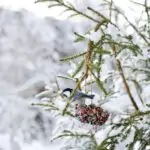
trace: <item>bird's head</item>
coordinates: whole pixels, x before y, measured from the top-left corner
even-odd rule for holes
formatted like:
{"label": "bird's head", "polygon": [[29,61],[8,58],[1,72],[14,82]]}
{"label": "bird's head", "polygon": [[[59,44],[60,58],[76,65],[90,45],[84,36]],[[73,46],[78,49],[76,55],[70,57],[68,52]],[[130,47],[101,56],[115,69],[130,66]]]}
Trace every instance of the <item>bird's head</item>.
{"label": "bird's head", "polygon": [[70,88],[66,88],[61,92],[61,96],[64,97],[70,97],[71,93],[71,92],[74,90]]}

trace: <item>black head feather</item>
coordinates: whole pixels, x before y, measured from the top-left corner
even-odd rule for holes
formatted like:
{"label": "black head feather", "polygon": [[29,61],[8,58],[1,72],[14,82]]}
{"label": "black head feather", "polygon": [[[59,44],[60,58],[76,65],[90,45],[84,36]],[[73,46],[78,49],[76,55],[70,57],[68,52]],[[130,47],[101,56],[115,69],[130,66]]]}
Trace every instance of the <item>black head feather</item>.
{"label": "black head feather", "polygon": [[70,88],[67,88],[62,91],[64,92],[69,91],[70,93],[74,90]]}

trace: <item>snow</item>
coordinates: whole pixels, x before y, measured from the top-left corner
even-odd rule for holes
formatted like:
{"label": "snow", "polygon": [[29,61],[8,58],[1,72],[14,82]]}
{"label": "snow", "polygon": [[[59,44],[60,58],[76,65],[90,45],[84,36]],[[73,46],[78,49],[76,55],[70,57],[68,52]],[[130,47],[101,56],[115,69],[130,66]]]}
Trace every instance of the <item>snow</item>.
{"label": "snow", "polygon": [[[49,149],[60,150],[64,147],[75,146],[79,146],[78,150],[84,145],[86,148],[88,139],[80,140],[81,139],[68,138],[60,139],[53,141],[52,139],[59,135],[65,130],[70,130],[73,132],[78,132],[85,133],[90,132],[95,133],[96,140],[100,143],[111,129],[109,124],[112,120],[118,123],[122,115],[125,115],[125,112],[133,112],[134,109],[126,92],[118,71],[116,71],[116,62],[114,58],[109,56],[103,57],[104,64],[102,67],[102,81],[106,81],[106,86],[115,92],[112,97],[104,98],[104,95],[93,86],[93,93],[96,95],[94,101],[96,105],[101,104],[103,109],[109,112],[110,116],[106,124],[96,130],[90,125],[86,125],[81,123],[76,119],[69,116],[63,116],[61,115],[66,103],[66,99],[62,99],[59,95],[59,90],[56,84],[56,76],[60,74],[71,74],[76,67],[75,63],[69,64],[64,64],[59,62],[60,58],[67,56],[80,51],[86,49],[85,43],[74,44],[75,37],[72,36],[72,31],[82,33],[86,33],[90,27],[89,23],[80,22],[80,23],[71,22],[67,20],[61,21],[49,17],[42,19],[37,17],[33,14],[24,9],[19,12],[1,8],[0,11],[1,18],[0,23],[0,43],[1,47],[0,52],[0,68],[1,72],[0,77],[0,116],[1,120],[0,127],[0,149],[5,150],[47,150]],[[135,79],[142,84],[141,96],[146,103],[150,98],[149,90],[150,90],[149,82],[142,82],[147,76],[141,72],[137,72],[136,78],[132,73],[132,69],[136,68],[147,69],[147,65],[143,62],[147,57],[148,51],[146,47],[143,51],[146,56],[136,57],[130,52],[120,53],[117,58],[126,66],[124,70],[126,78]],[[128,81],[129,84],[140,110],[148,110],[143,105],[140,100],[134,85],[132,81]],[[61,112],[50,111],[48,108],[42,108],[35,105],[31,106],[32,103],[39,103],[46,104],[52,102]],[[93,1],[87,1],[86,5],[84,6],[80,5],[83,1],[76,1],[76,4],[81,11],[85,10],[85,6],[97,7],[97,10],[99,5]],[[119,38],[118,34],[120,31],[113,26],[109,25],[110,30],[105,31],[112,36],[115,40]],[[97,41],[101,34],[101,32],[96,32],[92,31],[84,37]],[[61,89],[68,87],[74,87],[73,83],[62,80],[60,80],[59,85]],[[128,10],[127,12],[131,15],[130,20],[134,22],[134,17],[130,14],[131,9],[128,7],[130,3],[126,3],[123,11]],[[124,149],[125,143],[120,143],[116,149]],[[135,34],[134,41],[135,44],[139,41]],[[69,109],[74,114],[73,103]],[[132,134],[126,142],[133,140],[133,134]],[[123,31],[125,25],[123,22],[121,26],[121,31]],[[127,32],[130,34],[134,31],[128,28]],[[116,0],[116,5],[119,5],[120,1]],[[124,58],[124,54],[128,54]],[[68,68],[70,64],[71,69]],[[133,61],[131,64],[131,58]],[[106,100],[106,103],[102,103]]]}
{"label": "snow", "polygon": [[[74,24],[68,21],[61,21],[51,18],[46,18],[42,19],[37,17],[32,13],[26,10],[16,11],[1,8],[0,11],[1,18],[0,23],[0,37],[1,35],[0,44],[1,45],[0,52],[0,71],[1,69],[0,78],[0,116],[1,120],[0,127],[0,149],[7,150],[25,150],[50,149],[48,148],[60,149],[61,145],[55,145],[49,142],[53,126],[55,122],[54,118],[48,113],[36,106],[32,107],[30,103],[41,101],[35,98],[36,94],[43,91],[52,89],[52,93],[57,90],[56,82],[56,75],[65,73],[68,67],[68,65],[58,63],[60,58],[78,51],[79,47],[84,48],[84,44],[73,45],[74,37],[72,37],[72,31],[77,31],[80,25],[79,23]],[[85,24],[82,31],[86,31],[89,25]],[[62,80],[60,86],[64,88],[64,83]],[[66,31],[69,34],[65,34]],[[64,26],[67,28],[62,28]]]}

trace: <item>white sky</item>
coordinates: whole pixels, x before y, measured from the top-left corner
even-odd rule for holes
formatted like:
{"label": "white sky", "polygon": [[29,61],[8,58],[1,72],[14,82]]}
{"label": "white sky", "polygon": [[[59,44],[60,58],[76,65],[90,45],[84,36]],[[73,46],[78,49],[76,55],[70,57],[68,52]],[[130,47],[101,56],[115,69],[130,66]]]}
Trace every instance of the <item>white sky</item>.
{"label": "white sky", "polygon": [[35,2],[34,4],[35,0],[0,0],[0,6],[5,6],[3,7],[9,8],[14,10],[18,10],[19,9],[24,8],[35,13],[36,15],[41,17],[44,16],[51,16],[56,17],[60,19],[64,19],[65,18],[62,14],[61,16],[60,14],[62,10],[63,9],[58,8],[48,9],[46,5],[47,4],[39,3],[35,4]]}
{"label": "white sky", "polygon": [[[24,8],[35,13],[36,15],[41,17],[44,16],[50,16],[55,17],[59,19],[65,19],[67,16],[66,12],[65,15],[60,15],[63,9],[59,7],[58,9],[58,7],[52,8],[51,9],[47,8],[47,7],[46,3],[40,3],[34,4],[35,0],[0,0],[0,6],[5,6],[3,7],[14,9],[12,10],[17,10],[23,8]],[[129,4],[129,0],[114,0],[116,4],[122,8],[124,10],[125,10],[127,16],[130,17],[131,15],[131,19],[133,18],[131,14],[132,14],[131,10],[129,9],[131,4],[130,2]],[[75,1],[78,3],[82,3],[85,0],[72,0]],[[138,2],[143,2],[143,0],[138,0]],[[136,15],[138,15],[138,11],[136,11]],[[80,4],[79,5],[79,7],[81,7]],[[94,0],[90,0],[93,1],[94,1]],[[133,0],[135,1],[137,0]],[[96,1],[98,0],[95,0]],[[150,0],[149,1],[150,3]]]}

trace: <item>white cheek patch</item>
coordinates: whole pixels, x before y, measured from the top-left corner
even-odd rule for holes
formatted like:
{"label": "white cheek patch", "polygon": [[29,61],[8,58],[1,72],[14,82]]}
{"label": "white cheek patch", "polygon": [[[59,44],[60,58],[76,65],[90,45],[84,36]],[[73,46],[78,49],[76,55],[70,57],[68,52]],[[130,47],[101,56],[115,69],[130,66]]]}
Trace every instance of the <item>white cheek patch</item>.
{"label": "white cheek patch", "polygon": [[65,91],[64,94],[68,97],[70,97],[70,92],[69,91]]}

